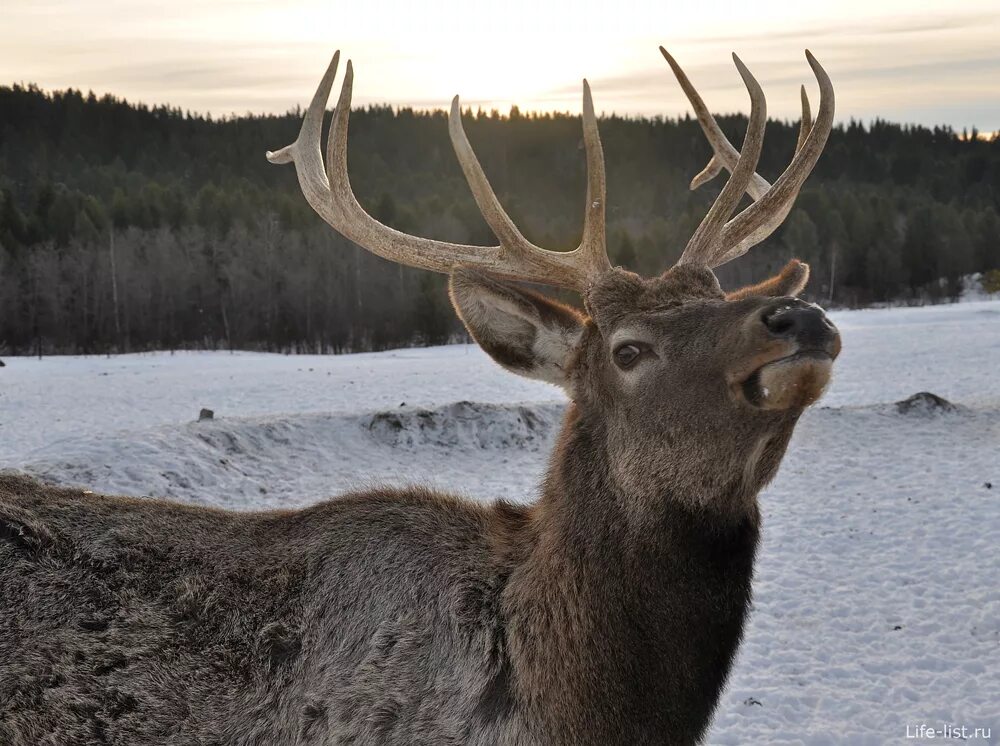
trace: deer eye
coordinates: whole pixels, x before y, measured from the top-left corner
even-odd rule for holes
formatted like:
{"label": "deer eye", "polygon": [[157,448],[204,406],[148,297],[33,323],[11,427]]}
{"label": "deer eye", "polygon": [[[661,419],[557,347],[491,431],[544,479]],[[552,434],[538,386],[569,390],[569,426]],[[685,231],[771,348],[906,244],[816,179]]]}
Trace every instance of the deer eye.
{"label": "deer eye", "polygon": [[614,351],[614,359],[616,364],[623,370],[631,367],[638,359],[641,355],[643,351],[642,347],[638,344],[629,342],[619,345]]}

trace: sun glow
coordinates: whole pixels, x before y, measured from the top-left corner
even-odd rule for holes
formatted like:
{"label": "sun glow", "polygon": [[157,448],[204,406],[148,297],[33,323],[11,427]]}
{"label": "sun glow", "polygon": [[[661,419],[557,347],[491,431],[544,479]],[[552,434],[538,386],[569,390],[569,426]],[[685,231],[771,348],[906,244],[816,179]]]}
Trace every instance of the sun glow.
{"label": "sun glow", "polygon": [[969,0],[956,10],[933,2],[844,0],[833,4],[793,4],[780,1],[671,3],[641,1],[611,5],[593,0],[512,0],[504,5],[439,0],[434,3],[229,0],[177,0],[167,5],[149,0],[13,0],[4,4],[5,43],[0,50],[0,81],[34,82],[46,88],[74,87],[219,114],[259,111],[282,112],[307,101],[334,49],[356,64],[355,102],[443,109],[457,92],[465,106],[501,109],[580,111],[581,78],[591,81],[598,112],[681,115],[688,107],[656,49],[660,43],[670,48],[717,111],[746,111],[746,95],[728,56],[736,50],[766,88],[771,116],[797,117],[797,84],[813,82],[801,50],[811,47],[837,83],[839,118],[885,118],[993,131],[1000,128],[1000,8],[994,0]]}

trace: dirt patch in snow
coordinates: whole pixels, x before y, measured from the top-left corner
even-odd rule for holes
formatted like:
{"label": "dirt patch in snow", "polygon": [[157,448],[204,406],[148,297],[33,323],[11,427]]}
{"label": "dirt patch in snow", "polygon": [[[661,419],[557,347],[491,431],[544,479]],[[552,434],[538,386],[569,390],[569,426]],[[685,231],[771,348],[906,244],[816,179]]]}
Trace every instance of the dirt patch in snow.
{"label": "dirt patch in snow", "polygon": [[451,448],[474,448],[485,449],[524,448],[537,449],[547,444],[557,428],[564,408],[560,405],[498,405],[463,401],[432,409],[409,408],[373,413],[365,425],[371,438],[379,444],[394,447],[414,447],[427,446]]}

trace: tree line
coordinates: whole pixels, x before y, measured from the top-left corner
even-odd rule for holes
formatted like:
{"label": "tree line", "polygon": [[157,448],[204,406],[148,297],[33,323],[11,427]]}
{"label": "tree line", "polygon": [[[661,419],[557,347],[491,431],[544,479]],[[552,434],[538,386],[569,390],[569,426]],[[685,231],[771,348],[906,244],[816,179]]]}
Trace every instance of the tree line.
{"label": "tree line", "polygon": [[[298,352],[342,352],[444,342],[461,333],[447,303],[445,278],[388,264],[337,235],[313,214],[299,191],[293,168],[268,165],[263,152],[292,142],[302,113],[218,118],[70,90],[48,93],[32,86],[0,87],[0,351],[11,353],[97,353],[180,348],[234,348]],[[782,228],[748,255],[718,270],[724,286],[758,281],[795,255],[812,264],[811,297],[829,303],[852,306],[885,301],[920,302],[957,296],[966,275],[1000,268],[1000,139],[953,129],[852,122],[834,129],[824,155]],[[650,275],[671,266],[721,187],[722,178],[693,193],[686,186],[712,154],[694,119],[610,117],[600,123],[607,164],[609,251],[614,263]],[[351,179],[359,201],[374,217],[400,230],[439,239],[486,245],[496,242],[477,210],[448,141],[445,112],[372,106],[352,112],[349,151]],[[466,130],[502,202],[529,239],[550,249],[573,249],[582,230],[585,169],[579,117],[563,113],[524,115],[515,108],[504,116],[495,111],[466,112]],[[795,149],[797,122],[771,121],[759,170],[765,178],[776,179]],[[718,118],[731,141],[740,143],[747,120],[736,115]]]}

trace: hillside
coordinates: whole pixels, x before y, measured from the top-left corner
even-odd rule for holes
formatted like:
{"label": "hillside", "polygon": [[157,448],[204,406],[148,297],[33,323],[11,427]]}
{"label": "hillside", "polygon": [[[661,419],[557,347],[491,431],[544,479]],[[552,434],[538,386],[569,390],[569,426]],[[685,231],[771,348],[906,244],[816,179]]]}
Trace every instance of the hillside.
{"label": "hillside", "polygon": [[[73,91],[52,93],[16,86],[0,88],[0,352],[91,352],[216,347],[301,352],[363,350],[442,342],[459,332],[445,299],[443,278],[398,268],[370,256],[329,230],[312,214],[298,190],[292,168],[269,166],[262,153],[293,140],[300,115],[236,117],[222,120]],[[719,273],[729,286],[758,279],[795,254],[814,265],[813,297],[845,305],[955,295],[964,274],[1000,267],[1000,142],[942,128],[932,130],[880,122],[839,126],[787,222],[770,240]],[[710,152],[694,120],[608,118],[600,122],[608,166],[609,244],[614,262],[651,274],[673,263],[722,182],[691,194],[686,184],[705,164]],[[352,180],[361,203],[381,220],[409,233],[473,243],[493,242],[476,209],[447,140],[445,114],[381,106],[352,113],[350,155]],[[580,237],[584,173],[578,117],[562,114],[526,117],[514,109],[508,114],[469,112],[466,129],[499,195],[529,238],[550,248],[571,248]],[[760,169],[771,180],[780,172],[794,148],[796,123],[771,122]],[[741,140],[745,119],[730,115],[719,120],[733,142]]]}

